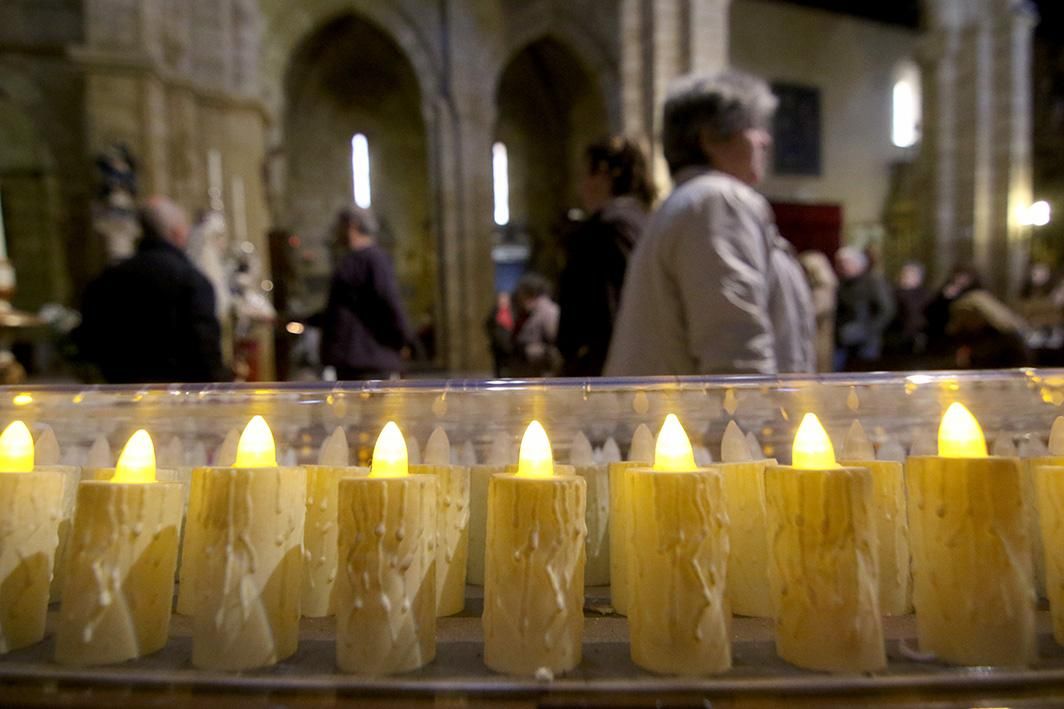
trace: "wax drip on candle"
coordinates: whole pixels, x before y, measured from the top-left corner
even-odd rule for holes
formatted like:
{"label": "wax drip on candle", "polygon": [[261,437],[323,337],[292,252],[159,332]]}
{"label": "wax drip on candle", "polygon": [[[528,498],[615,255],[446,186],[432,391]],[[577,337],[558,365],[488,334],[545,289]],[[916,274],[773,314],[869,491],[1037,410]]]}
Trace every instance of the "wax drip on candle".
{"label": "wax drip on candle", "polygon": [[130,438],[123,449],[117,461],[114,475],[110,481],[114,483],[151,483],[156,481],[156,459],[154,447],[151,437],[145,430],[139,429]]}
{"label": "wax drip on candle", "polygon": [[959,402],[954,402],[948,408],[942,418],[938,434],[938,454],[943,457],[958,458],[982,458],[987,457],[987,448],[984,435],[978,422],[968,409]]}
{"label": "wax drip on candle", "polygon": [[331,434],[325,439],[319,452],[318,465],[337,467],[347,467],[349,463],[349,444],[343,428],[338,425]]}
{"label": "wax drip on candle", "polygon": [[1040,437],[1035,434],[1029,433],[1022,436],[1017,446],[1017,455],[1022,458],[1029,458],[1046,457],[1051,455],[1049,449]]}
{"label": "wax drip on candle", "polygon": [[549,478],[554,475],[553,455],[549,439],[541,424],[534,419],[528,426],[523,436],[519,451],[517,477]]}
{"label": "wax drip on candle", "polygon": [[404,477],[409,474],[409,460],[407,444],[398,426],[393,421],[389,421],[383,428],[376,441],[371,464],[370,478],[383,478]]}
{"label": "wax drip on candle", "polygon": [[998,434],[995,438],[991,448],[991,455],[1001,457],[1018,457],[1018,451],[1016,446],[1012,439],[1011,434],[1002,432]]}
{"label": "wax drip on candle", "polygon": [[855,419],[849,429],[843,447],[843,458],[856,461],[873,461],[877,459],[874,447],[867,435],[860,421]]}
{"label": "wax drip on candle", "polygon": [[236,459],[237,448],[240,437],[240,431],[234,428],[228,431],[219,446],[215,451],[213,458],[213,465],[217,467],[228,467],[232,466]]}
{"label": "wax drip on candle", "polygon": [[477,460],[475,448],[471,440],[465,441],[460,449],[458,457],[459,463],[464,466],[472,466],[477,464]]}
{"label": "wax drip on candle", "polygon": [[754,432],[751,431],[746,434],[748,448],[751,456],[755,459],[762,459],[766,457],[760,442]]}
{"label": "wax drip on candle", "polygon": [[0,473],[20,473],[31,472],[34,467],[34,442],[28,427],[19,419],[9,424],[0,435]]}
{"label": "wax drip on candle", "polygon": [[424,460],[427,465],[447,465],[451,463],[451,445],[446,432],[442,427],[437,426],[431,433],[426,445],[424,455]]}
{"label": "wax drip on candle", "polygon": [[241,468],[254,468],[277,467],[276,447],[272,432],[262,416],[256,415],[249,421],[241,435],[237,446],[236,457],[232,467]]}
{"label": "wax drip on candle", "polygon": [[1064,456],[1064,416],[1057,416],[1052,424],[1049,437],[1048,449],[1050,456]]}
{"label": "wax drip on candle", "polygon": [[721,460],[725,463],[734,463],[750,461],[754,459],[751,453],[745,436],[741,429],[735,421],[731,420],[726,426],[721,443]]}
{"label": "wax drip on candle", "polygon": [[618,462],[622,460],[620,449],[615,439],[611,437],[606,440],[603,446],[601,452],[603,462],[606,463]]}
{"label": "wax drip on candle", "polygon": [[644,424],[640,424],[634,431],[627,460],[637,462],[653,463],[654,458],[655,440],[649,428]]}
{"label": "wax drip on candle", "polygon": [[35,465],[40,466],[50,466],[59,465],[62,460],[62,452],[55,434],[51,426],[46,424],[41,427],[41,432],[38,436],[35,445]]}
{"label": "wax drip on candle", "polygon": [[412,434],[407,436],[405,440],[407,448],[408,462],[411,464],[419,464],[422,462],[421,447],[416,437]]}
{"label": "wax drip on candle", "polygon": [[675,415],[670,413],[666,418],[659,432],[655,447],[653,470],[661,472],[677,472],[690,471],[697,468],[690,440],[678,419]]}
{"label": "wax drip on candle", "polygon": [[588,439],[583,432],[577,432],[570,446],[569,463],[575,466],[589,466],[594,464],[594,452]]}
{"label": "wax drip on candle", "polygon": [[904,462],[906,455],[905,449],[899,441],[892,437],[888,437],[880,446],[878,453],[878,460],[889,461]]}
{"label": "wax drip on candle", "polygon": [[90,468],[110,468],[114,463],[114,456],[108,441],[101,433],[94,441],[88,452],[85,465]]}
{"label": "wax drip on candle", "polygon": [[497,466],[505,466],[515,462],[512,454],[513,448],[511,440],[508,434],[503,431],[498,431],[493,439],[486,462],[488,465]]}
{"label": "wax drip on candle", "polygon": [[792,451],[792,467],[801,470],[826,470],[836,468],[837,464],[833,446],[830,438],[815,414],[806,412],[795,435]]}

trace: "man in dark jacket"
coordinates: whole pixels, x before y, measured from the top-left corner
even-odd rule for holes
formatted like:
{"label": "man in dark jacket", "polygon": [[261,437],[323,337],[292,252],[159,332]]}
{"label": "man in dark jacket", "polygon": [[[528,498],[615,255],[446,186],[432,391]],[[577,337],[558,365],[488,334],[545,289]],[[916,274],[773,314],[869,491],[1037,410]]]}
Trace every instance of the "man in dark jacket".
{"label": "man in dark jacket", "polygon": [[835,253],[836,266],[839,276],[839,287],[837,293],[835,370],[848,371],[868,369],[876,365],[881,355],[883,334],[894,315],[895,308],[890,288],[883,276],[870,267],[868,258],[861,250],[846,245]]}
{"label": "man in dark jacket", "polygon": [[396,275],[388,254],[374,242],[378,227],[376,218],[370,210],[352,206],[342,210],[337,221],[338,236],[349,248],[332,277],[323,325],[321,352],[321,363],[335,367],[339,379],[385,379],[399,374],[417,340],[403,312]]}
{"label": "man in dark jacket", "polygon": [[96,364],[105,380],[111,383],[211,382],[229,380],[230,376],[222,361],[220,327],[215,314],[215,298],[211,284],[195,267],[184,253],[189,231],[188,222],[182,210],[168,198],[157,196],[149,199],[139,212],[142,237],[133,256],[108,268],[88,285],[83,299],[82,320],[77,337],[85,358]]}

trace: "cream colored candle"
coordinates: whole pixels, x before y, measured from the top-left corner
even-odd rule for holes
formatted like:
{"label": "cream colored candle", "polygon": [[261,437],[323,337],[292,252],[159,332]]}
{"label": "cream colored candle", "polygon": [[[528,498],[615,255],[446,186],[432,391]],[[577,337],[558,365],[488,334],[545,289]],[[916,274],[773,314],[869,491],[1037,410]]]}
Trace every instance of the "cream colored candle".
{"label": "cream colored candle", "polygon": [[653,469],[635,468],[628,472],[632,507],[631,527],[628,542],[628,556],[631,567],[629,619],[631,659],[640,667],[660,674],[701,675],[722,673],[731,667],[729,628],[730,613],[725,585],[729,551],[728,521],[721,474],[713,468],[697,468],[690,441],[676,417],[669,413],[658,437]]}
{"label": "cream colored candle", "polygon": [[571,466],[554,466],[549,440],[541,425],[533,420],[522,439],[517,473],[493,475],[489,490],[483,625],[485,664],[492,670],[508,674],[531,676],[543,671],[555,674],[570,671],[580,663],[583,631],[584,569],[586,534],[586,480],[575,475]]}
{"label": "cream colored candle", "polygon": [[780,658],[805,669],[838,672],[875,672],[886,667],[885,648],[878,597],[876,541],[871,474],[866,469],[838,467],[830,440],[814,414],[806,414],[794,438],[792,466],[769,466],[764,473],[770,561],[769,578],[774,599],[776,648]]}
{"label": "cream colored candle", "polygon": [[235,463],[241,432],[234,428],[227,431],[222,441],[214,452],[212,465],[215,467],[230,467]]}
{"label": "cream colored candle", "polygon": [[470,502],[469,543],[467,570],[467,583],[480,586],[484,584],[485,572],[485,552],[487,517],[487,503],[489,482],[494,475],[507,472],[508,467],[517,462],[510,437],[506,432],[500,431],[494,437],[485,464],[470,467]]}
{"label": "cream colored candle", "polygon": [[303,617],[326,617],[335,614],[335,583],[338,561],[338,483],[344,477],[361,477],[369,474],[368,467],[349,467],[349,444],[344,430],[338,426],[324,442],[319,452],[318,465],[306,465],[307,487],[303,552],[304,556],[301,609]]}
{"label": "cream colored candle", "polygon": [[616,441],[613,437],[607,439],[602,448],[601,453],[602,462],[607,464],[622,461],[622,456],[619,447]]}
{"label": "cream colored candle", "polygon": [[[1022,458],[1023,474],[1024,509],[1034,562],[1036,591],[1040,596],[1048,597],[1047,576],[1045,563],[1046,558],[1039,518],[1042,502],[1041,495],[1037,493],[1035,476],[1037,469],[1044,466],[1064,466],[1064,417],[1058,416],[1053,422],[1050,432],[1048,449],[1043,454]],[[1028,444],[1025,449],[1032,448]]]}
{"label": "cream colored candle", "polygon": [[908,462],[908,506],[911,532],[914,584],[913,593],[920,649],[950,663],[969,665],[1025,665],[1037,659],[1032,558],[1024,513],[1021,462],[1014,458],[989,458],[979,424],[963,405],[954,402],[943,417],[939,432],[939,456],[912,456]]}
{"label": "cream colored candle", "polygon": [[44,637],[50,583],[58,539],[65,479],[57,473],[34,471],[34,443],[28,428],[20,421],[14,421],[0,435],[0,654],[36,643]]}
{"label": "cream colored candle", "polygon": [[203,509],[195,509],[196,497],[191,498],[190,521],[200,526],[198,542],[189,549],[196,555],[183,563],[194,565],[192,662],[197,668],[213,670],[247,670],[272,665],[296,652],[298,641],[302,570],[302,545],[305,514],[306,474],[302,468],[277,468],[274,440],[266,422],[258,415],[251,420],[240,437],[234,468],[203,468],[200,501]]}
{"label": "cream colored candle", "polygon": [[414,474],[429,474],[437,477],[437,518],[436,571],[437,617],[451,616],[464,610],[469,538],[469,470],[466,466],[450,465],[451,453],[449,440],[443,428],[436,428],[431,435],[425,450],[425,464],[419,466],[411,465],[410,472]]}
{"label": "cream colored candle", "polygon": [[754,460],[744,434],[734,421],[729,421],[722,438],[721,455],[722,463],[719,467],[723,479],[729,524],[730,553],[728,557],[727,583],[728,597],[732,611],[738,615],[769,618],[773,616],[773,604],[768,582],[768,548],[764,494],[764,471],[768,464],[775,464],[775,460]]}
{"label": "cream colored candle", "polygon": [[73,517],[78,487],[81,477],[81,467],[61,464],[62,452],[54,432],[50,426],[44,425],[34,445],[35,471],[42,472],[57,473],[63,477],[63,490],[62,503],[58,529],[58,544],[55,551],[53,569],[49,595],[49,602],[57,602],[60,598],[62,586],[65,575],[65,561],[70,529]]}
{"label": "cream colored candle", "polygon": [[654,450],[654,438],[646,424],[641,424],[634,430],[628,461],[614,462],[609,464],[610,523],[610,582],[611,604],[616,612],[621,615],[628,615],[629,579],[629,565],[627,555],[627,537],[630,527],[631,508],[629,503],[628,472],[631,468],[651,466],[653,462]]}
{"label": "cream colored candle", "polygon": [[585,568],[585,586],[607,585],[610,581],[609,540],[609,480],[608,465],[594,463],[594,453],[590,442],[582,432],[578,432],[571,443],[569,462],[574,468],[576,473],[587,481],[587,542]]}
{"label": "cream colored candle", "polygon": [[396,424],[388,422],[375,444],[370,475],[364,478],[347,478],[339,482],[340,516],[339,556],[341,566],[336,586],[337,609],[336,650],[337,665],[345,672],[379,675],[413,671],[434,660],[436,650],[436,478],[431,475],[409,475],[406,444]]}
{"label": "cream colored candle", "polygon": [[126,443],[110,481],[86,481],[80,484],[56,636],[56,661],[72,665],[112,665],[162,650],[168,639],[182,509],[183,493],[180,484],[156,481],[154,446],[147,432],[139,429]]}
{"label": "cream colored candle", "polygon": [[845,442],[841,466],[869,469],[873,483],[874,520],[876,528],[880,608],[883,615],[903,615],[912,611],[911,594],[910,551],[904,468],[902,463],[876,459],[874,448],[858,420],[852,423]]}
{"label": "cream colored candle", "polygon": [[35,443],[35,466],[56,466],[61,465],[62,455],[60,447],[56,436],[51,426],[46,425],[42,425],[40,434],[38,436]]}
{"label": "cream colored candle", "polygon": [[1064,645],[1064,463],[1056,465],[1043,465],[1036,469],[1036,486],[1039,503],[1039,515],[1044,554],[1044,566],[1046,574],[1046,589],[1052,618],[1054,638],[1058,644]]}

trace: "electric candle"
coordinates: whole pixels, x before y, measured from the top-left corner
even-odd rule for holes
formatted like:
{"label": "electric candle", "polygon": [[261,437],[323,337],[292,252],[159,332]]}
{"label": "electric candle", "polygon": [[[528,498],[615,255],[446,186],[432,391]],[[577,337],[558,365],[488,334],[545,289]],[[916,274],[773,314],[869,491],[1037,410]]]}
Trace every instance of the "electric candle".
{"label": "electric candle", "polygon": [[574,468],[576,473],[587,481],[587,539],[585,569],[585,586],[607,585],[610,581],[609,541],[609,484],[608,467],[604,464],[596,464],[594,460],[594,452],[588,439],[581,431],[574,438],[570,448],[569,462]]}
{"label": "electric candle", "polygon": [[1064,464],[1039,466],[1036,471],[1037,494],[1039,506],[1040,531],[1042,536],[1046,582],[1046,593],[1049,603],[1053,625],[1054,638],[1058,644],[1064,644]]}
{"label": "electric candle", "polygon": [[764,473],[770,561],[769,579],[774,600],[776,647],[779,657],[801,668],[837,672],[867,672],[881,670],[887,665],[878,598],[876,544],[871,473],[865,469],[838,466],[830,439],[814,414],[808,413],[802,420],[793,443],[791,466],[769,466]]}
{"label": "electric candle", "polygon": [[155,449],[148,433],[140,429],[133,434],[122,451],[110,481],[85,481],[80,483],[56,635],[56,660],[62,664],[91,665],[118,663],[158,651],[166,645],[171,614],[183,496],[180,484],[156,481]]}
{"label": "electric candle", "polygon": [[719,471],[709,468],[697,468],[691,443],[675,415],[669,413],[658,436],[653,467],[629,470],[629,491],[632,510],[628,549],[630,567],[630,648],[633,661],[642,668],[662,674],[701,675],[725,672],[731,665],[729,632],[730,613],[725,585],[729,555],[728,520],[723,497],[723,483]]}
{"label": "electric candle", "polygon": [[85,472],[98,469],[110,469],[115,464],[112,450],[105,436],[101,434],[95,438],[87,454],[84,468]]}
{"label": "electric candle", "polygon": [[0,435],[0,653],[5,653],[40,641],[44,635],[50,582],[58,540],[58,529],[61,518],[64,480],[61,475],[48,472],[34,472],[34,444],[28,428],[20,421],[14,421]]}
{"label": "electric candle", "polygon": [[494,437],[485,464],[472,466],[470,470],[470,501],[469,546],[467,570],[467,582],[474,585],[483,585],[485,577],[485,554],[487,519],[487,503],[489,482],[495,474],[507,472],[508,468],[517,462],[514,447],[509,435],[503,431],[498,431]]}
{"label": "electric candle", "polygon": [[193,628],[192,661],[197,668],[217,670],[247,670],[271,665],[295,653],[298,642],[302,570],[302,546],[305,514],[306,474],[301,467],[277,467],[273,434],[261,416],[253,417],[240,436],[233,468],[200,468],[199,495],[190,498],[189,530],[198,540],[185,548],[193,554],[184,558],[184,564],[193,564]]}
{"label": "electric candle", "polygon": [[436,649],[436,596],[435,585],[437,481],[433,475],[409,475],[407,446],[397,425],[388,421],[375,443],[369,477],[342,479],[339,484],[339,573],[336,584],[336,657],[340,670],[364,674],[388,674],[412,671],[434,660]]}
{"label": "electric candle", "polygon": [[350,449],[344,429],[337,427],[324,442],[320,451],[317,465],[306,465],[307,485],[303,552],[304,556],[301,608],[303,617],[326,617],[335,614],[335,582],[338,564],[338,508],[339,482],[342,478],[366,476],[370,470],[366,467],[349,467]]}
{"label": "electric candle", "polygon": [[410,473],[435,475],[437,479],[436,604],[437,617],[451,616],[464,610],[469,537],[469,468],[451,464],[451,447],[446,432],[438,426],[431,435],[425,450],[425,465],[411,465]]}
{"label": "electric candle", "polygon": [[541,670],[556,673],[570,671],[580,663],[583,628],[584,572],[586,533],[586,480],[575,475],[572,466],[555,466],[548,437],[538,421],[530,423],[522,440],[516,474],[494,474],[489,486],[483,625],[485,664],[494,671],[519,675],[533,675]]}
{"label": "electric candle", "polygon": [[1050,432],[1048,449],[1037,455],[1022,458],[1023,474],[1024,506],[1028,532],[1033,554],[1037,593],[1049,598],[1049,590],[1047,582],[1046,555],[1041,527],[1039,523],[1043,501],[1043,497],[1036,488],[1037,469],[1047,466],[1064,466],[1064,417],[1058,416],[1053,422]]}
{"label": "electric candle", "polygon": [[1024,514],[1021,464],[1017,458],[988,458],[985,439],[977,421],[963,405],[955,402],[946,411],[938,431],[938,456],[913,456],[908,460],[908,501],[914,577],[913,595],[920,649],[948,662],[969,665],[1022,665],[1036,660],[1035,603],[1031,549]]}
{"label": "electric candle", "polygon": [[628,472],[634,468],[652,465],[654,458],[654,438],[646,424],[640,424],[634,432],[627,461],[609,463],[610,527],[610,585],[611,603],[616,613],[627,616],[629,604],[629,561],[627,555],[627,538],[630,527],[631,507],[629,503]]}
{"label": "electric candle", "polygon": [[901,462],[876,460],[874,448],[859,421],[854,420],[846,438],[841,465],[869,469],[873,483],[874,523],[876,528],[880,611],[886,615],[901,615],[911,612],[910,551],[904,468]]}
{"label": "electric candle", "polygon": [[719,467],[723,479],[729,524],[730,553],[728,557],[727,586],[729,602],[733,613],[746,616],[770,618],[773,614],[773,604],[768,582],[768,545],[766,535],[766,518],[764,496],[764,471],[769,464],[775,464],[774,460],[755,460],[743,432],[734,421],[730,421],[723,434],[721,450],[722,463]]}
{"label": "electric candle", "polygon": [[81,477],[81,467],[61,464],[62,452],[54,432],[50,426],[44,425],[34,445],[34,471],[60,474],[63,478],[63,491],[61,509],[58,527],[58,544],[55,551],[52,575],[49,594],[49,602],[60,601],[61,591],[65,576],[65,561],[71,524],[73,517],[78,487]]}

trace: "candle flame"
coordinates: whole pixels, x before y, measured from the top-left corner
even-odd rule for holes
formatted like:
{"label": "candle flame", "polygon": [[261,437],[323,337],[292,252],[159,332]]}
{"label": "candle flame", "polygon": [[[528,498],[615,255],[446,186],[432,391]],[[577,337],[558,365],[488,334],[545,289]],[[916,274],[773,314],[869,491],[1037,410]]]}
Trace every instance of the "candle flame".
{"label": "candle flame", "polygon": [[959,402],[954,402],[948,408],[942,418],[938,434],[938,452],[940,456],[952,458],[983,458],[988,456],[987,446],[983,432],[978,422],[968,409]]}
{"label": "candle flame", "polygon": [[408,453],[407,444],[397,424],[392,421],[388,421],[377,438],[372,456],[370,478],[385,478],[404,477],[409,474],[408,465]]}
{"label": "candle flame", "polygon": [[694,459],[693,450],[689,439],[677,417],[670,413],[666,418],[659,432],[655,448],[655,455],[653,469],[660,472],[679,472],[695,470],[697,466]]}
{"label": "candle flame", "polygon": [[795,436],[792,449],[792,467],[801,470],[825,470],[837,467],[837,463],[832,442],[816,415],[812,413],[806,413],[801,422]]}
{"label": "candle flame", "polygon": [[32,472],[34,465],[34,444],[32,436],[27,426],[19,419],[9,424],[0,435],[0,472]]}
{"label": "candle flame", "polygon": [[262,416],[256,415],[249,421],[241,435],[238,443],[235,461],[232,467],[239,468],[277,467],[275,443],[273,435],[267,423]]}
{"label": "candle flame", "polygon": [[139,429],[130,438],[119,456],[111,482],[118,483],[150,483],[156,481],[156,460],[153,442],[149,434],[143,429]]}
{"label": "candle flame", "polygon": [[550,477],[554,476],[553,455],[549,439],[541,424],[534,419],[526,429],[520,446],[517,477]]}

